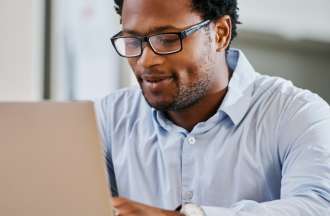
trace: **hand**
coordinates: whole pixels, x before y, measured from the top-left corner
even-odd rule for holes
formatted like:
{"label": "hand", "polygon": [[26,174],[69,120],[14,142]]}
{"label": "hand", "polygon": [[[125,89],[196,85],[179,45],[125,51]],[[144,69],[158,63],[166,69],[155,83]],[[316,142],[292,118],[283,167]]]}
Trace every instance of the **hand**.
{"label": "hand", "polygon": [[178,212],[174,211],[169,211],[149,206],[139,203],[123,198],[118,197],[120,198],[113,198],[112,201],[113,206],[116,210],[117,214],[115,215],[120,216],[181,216],[183,215]]}

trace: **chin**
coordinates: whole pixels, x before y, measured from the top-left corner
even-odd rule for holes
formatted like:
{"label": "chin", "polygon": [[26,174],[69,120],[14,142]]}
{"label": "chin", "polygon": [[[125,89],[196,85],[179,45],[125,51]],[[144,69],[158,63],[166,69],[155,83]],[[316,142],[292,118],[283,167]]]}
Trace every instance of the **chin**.
{"label": "chin", "polygon": [[170,110],[170,109],[172,106],[173,102],[170,100],[162,99],[162,98],[160,95],[159,97],[155,96],[149,97],[151,96],[145,95],[144,96],[146,100],[149,105],[157,110],[164,111]]}
{"label": "chin", "polygon": [[152,92],[142,88],[142,92],[144,97],[146,101],[149,105],[150,106],[158,110],[160,110],[164,111],[171,107],[174,101],[172,97],[167,91],[159,92]]}
{"label": "chin", "polygon": [[173,104],[165,101],[151,101],[147,99],[146,99],[149,105],[157,110],[164,111],[166,111],[170,109],[172,105]]}

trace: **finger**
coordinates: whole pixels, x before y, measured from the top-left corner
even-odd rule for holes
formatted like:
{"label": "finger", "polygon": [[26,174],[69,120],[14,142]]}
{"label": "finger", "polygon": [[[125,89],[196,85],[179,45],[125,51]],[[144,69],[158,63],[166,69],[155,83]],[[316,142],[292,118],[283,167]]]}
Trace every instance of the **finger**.
{"label": "finger", "polygon": [[141,214],[141,210],[133,207],[128,207],[130,208],[123,208],[118,210],[118,215],[121,216],[136,215],[134,216],[140,215],[144,215],[142,214]]}
{"label": "finger", "polygon": [[136,215],[136,214],[139,210],[139,206],[134,202],[125,198],[117,198],[113,200],[113,207],[116,209],[117,215],[123,216],[130,215]]}
{"label": "finger", "polygon": [[129,199],[118,197],[120,198],[112,198],[112,205],[116,207],[117,206],[123,205],[123,204],[131,202],[128,200]]}

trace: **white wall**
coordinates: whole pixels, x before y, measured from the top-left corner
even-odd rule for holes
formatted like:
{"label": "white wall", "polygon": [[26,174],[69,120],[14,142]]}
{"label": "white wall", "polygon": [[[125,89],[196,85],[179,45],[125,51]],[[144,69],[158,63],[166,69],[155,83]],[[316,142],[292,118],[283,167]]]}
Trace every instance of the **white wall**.
{"label": "white wall", "polygon": [[42,48],[42,21],[41,17],[42,11],[42,7],[41,0],[1,0],[0,3],[0,100],[4,101],[25,100],[37,100],[41,98],[41,90],[42,82],[41,75],[42,65],[41,60],[42,56],[41,52]]}
{"label": "white wall", "polygon": [[91,1],[73,0],[68,1],[64,0],[57,0],[53,2],[53,25],[52,29],[53,33],[52,44],[52,67],[51,71],[52,75],[52,99],[92,99],[99,98],[120,87],[121,76],[120,69],[120,58],[112,48],[110,41],[110,37],[119,31],[119,18],[114,12],[112,0],[95,0]]}
{"label": "white wall", "polygon": [[238,0],[239,4],[241,20],[244,24],[239,27],[244,30],[252,30],[256,32],[271,33],[279,34],[279,35],[293,39],[307,39],[319,41],[330,42],[330,0],[315,0],[311,1],[291,0]]}

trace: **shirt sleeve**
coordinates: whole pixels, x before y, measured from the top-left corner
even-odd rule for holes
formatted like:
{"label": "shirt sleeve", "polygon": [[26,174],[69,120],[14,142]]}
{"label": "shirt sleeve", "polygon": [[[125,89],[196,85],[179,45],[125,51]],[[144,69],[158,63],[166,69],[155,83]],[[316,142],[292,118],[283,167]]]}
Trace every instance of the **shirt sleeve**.
{"label": "shirt sleeve", "polygon": [[294,100],[290,104],[286,104],[286,108],[282,114],[278,132],[278,154],[280,155],[282,166],[281,199],[260,203],[250,200],[243,200],[233,205],[229,208],[223,208],[202,206],[207,216],[292,216],[330,216],[330,109],[328,104],[319,98],[307,101],[303,99]]}
{"label": "shirt sleeve", "polygon": [[96,115],[99,131],[102,143],[103,143],[104,151],[104,156],[105,158],[108,175],[109,182],[109,186],[111,190],[112,196],[118,196],[118,191],[114,168],[112,159],[111,146],[110,138],[109,123],[109,117],[110,116],[105,113],[109,113],[108,101],[107,97],[102,100],[98,100],[94,102],[94,104]]}

